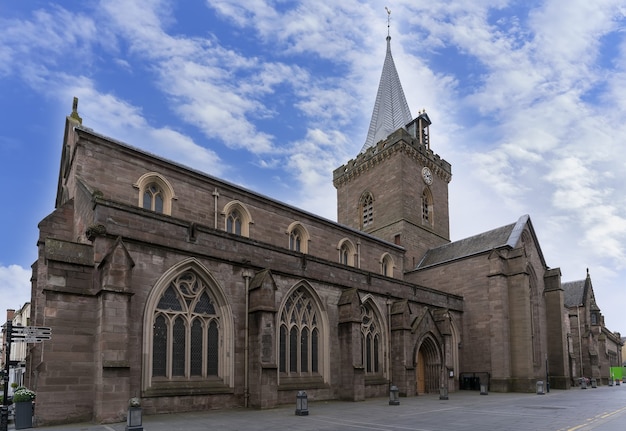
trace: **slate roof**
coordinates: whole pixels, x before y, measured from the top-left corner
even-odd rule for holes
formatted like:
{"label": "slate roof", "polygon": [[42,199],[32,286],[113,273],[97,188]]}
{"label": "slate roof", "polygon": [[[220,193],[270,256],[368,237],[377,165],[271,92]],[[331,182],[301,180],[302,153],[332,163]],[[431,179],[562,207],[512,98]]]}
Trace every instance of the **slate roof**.
{"label": "slate roof", "polygon": [[381,140],[387,138],[390,134],[398,129],[406,126],[412,119],[411,115],[400,81],[391,52],[390,43],[391,37],[387,36],[387,46],[386,55],[378,88],[377,95],[366,140],[364,145],[361,150],[361,153],[365,152],[368,148],[373,146]]}
{"label": "slate roof", "polygon": [[429,250],[416,268],[419,269],[487,252],[493,249],[506,246],[513,247],[518,243],[522,232],[526,224],[529,223],[529,215],[524,215],[515,223],[504,226],[470,237],[457,241]]}
{"label": "slate roof", "polygon": [[565,282],[561,284],[562,288],[564,292],[564,306],[569,308],[584,304],[585,284],[586,280],[579,280],[577,281]]}

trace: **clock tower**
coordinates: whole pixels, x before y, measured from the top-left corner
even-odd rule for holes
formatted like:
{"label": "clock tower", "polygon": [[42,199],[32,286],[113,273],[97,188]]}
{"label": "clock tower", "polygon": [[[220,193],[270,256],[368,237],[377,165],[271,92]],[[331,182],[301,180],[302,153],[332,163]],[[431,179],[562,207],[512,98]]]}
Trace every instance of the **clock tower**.
{"label": "clock tower", "polygon": [[387,35],[387,52],[366,142],[358,156],[333,172],[333,183],[337,190],[338,222],[404,247],[406,251],[402,272],[416,267],[427,250],[449,242],[448,184],[451,180],[451,165],[431,150],[430,129],[431,121],[424,110],[416,118],[412,119],[391,54],[390,39]]}

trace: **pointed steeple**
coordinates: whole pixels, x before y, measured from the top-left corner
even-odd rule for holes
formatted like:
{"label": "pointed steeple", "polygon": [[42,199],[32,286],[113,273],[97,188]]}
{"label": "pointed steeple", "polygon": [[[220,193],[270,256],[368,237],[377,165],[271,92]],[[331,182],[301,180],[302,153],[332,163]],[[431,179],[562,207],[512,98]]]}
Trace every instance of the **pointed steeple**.
{"label": "pointed steeple", "polygon": [[387,39],[387,50],[376,99],[366,140],[361,152],[365,152],[368,148],[374,145],[380,140],[385,138],[393,132],[409,123],[412,119],[411,115],[400,81],[392,56],[390,44],[391,38],[388,34]]}

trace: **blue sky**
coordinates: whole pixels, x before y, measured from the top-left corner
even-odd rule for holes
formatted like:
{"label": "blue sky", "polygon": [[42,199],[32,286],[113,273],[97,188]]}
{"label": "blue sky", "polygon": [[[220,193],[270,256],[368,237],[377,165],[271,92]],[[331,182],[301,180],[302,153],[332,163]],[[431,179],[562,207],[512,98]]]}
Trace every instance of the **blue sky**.
{"label": "blue sky", "polygon": [[337,212],[331,171],[357,155],[364,143],[385,55],[388,5],[391,11],[391,48],[412,115],[425,108],[431,120],[431,148],[454,166],[450,192],[451,234],[453,241],[517,221],[521,215],[530,214],[548,265],[561,268],[563,281],[583,280],[589,267],[597,300],[610,329],[626,335],[626,153],[623,139],[626,135],[626,7],[618,0],[581,1],[546,1],[464,0],[451,2],[381,1],[214,1],[125,0],[61,2],[57,1],[0,2],[0,179],[6,188],[0,213],[0,310],[21,307],[30,297],[30,265],[37,259],[37,223],[53,210],[65,118],[76,95],[85,127],[334,220]]}

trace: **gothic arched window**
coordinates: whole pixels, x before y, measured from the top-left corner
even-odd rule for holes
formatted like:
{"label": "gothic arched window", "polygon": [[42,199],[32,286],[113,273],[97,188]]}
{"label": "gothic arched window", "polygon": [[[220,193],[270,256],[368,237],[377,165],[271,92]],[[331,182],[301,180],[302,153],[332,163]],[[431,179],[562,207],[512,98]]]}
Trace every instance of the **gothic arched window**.
{"label": "gothic arched window", "polygon": [[225,301],[221,289],[206,270],[194,259],[189,259],[171,269],[155,287],[149,296],[147,302],[147,309],[144,319],[143,389],[146,393],[160,394],[164,391],[169,394],[184,395],[194,393],[199,390],[222,390],[226,387],[232,387],[232,319],[229,306]]}
{"label": "gothic arched window", "polygon": [[430,190],[426,188],[422,195],[422,223],[432,226],[433,224],[433,199]]}
{"label": "gothic arched window", "polygon": [[237,209],[233,209],[227,216],[226,225],[226,231],[237,235],[241,235],[242,222],[242,218],[240,213]]}
{"label": "gothic arched window", "polygon": [[287,233],[289,236],[289,249],[293,251],[304,253],[308,253],[308,245],[310,237],[307,230],[301,223],[297,222],[293,222],[287,229]]}
{"label": "gothic arched window", "polygon": [[339,262],[345,265],[351,266],[355,266],[355,261],[356,249],[350,240],[344,239],[340,241],[338,248],[339,252]]}
{"label": "gothic arched window", "polygon": [[165,177],[155,172],[153,172],[142,175],[134,186],[139,190],[139,196],[138,203],[141,208],[163,214],[171,215],[172,201],[176,199],[172,187]]}
{"label": "gothic arched window", "polygon": [[381,262],[381,274],[388,277],[393,277],[393,271],[394,265],[392,257],[387,253],[385,253],[381,259],[380,264]]}
{"label": "gothic arched window", "polygon": [[151,183],[144,189],[143,204],[143,208],[154,211],[158,213],[163,213],[163,209],[164,195],[163,191],[160,186],[156,183]]}
{"label": "gothic arched window", "polygon": [[152,376],[178,380],[218,375],[219,363],[220,318],[210,292],[194,272],[185,272],[173,280],[161,296],[155,309],[152,338]]}
{"label": "gothic arched window", "polygon": [[383,357],[383,347],[381,331],[381,327],[371,306],[367,302],[361,306],[361,323],[362,355],[362,361],[366,374],[377,374],[382,373],[381,361]]}
{"label": "gothic arched window", "polygon": [[225,217],[225,223],[224,227],[227,232],[245,237],[249,237],[249,225],[253,222],[250,214],[246,207],[241,202],[234,200],[224,206],[223,214]]}
{"label": "gothic arched window", "polygon": [[280,316],[279,343],[279,372],[291,377],[298,377],[316,375],[320,374],[321,366],[320,362],[321,354],[321,322],[318,308],[308,291],[303,287],[298,287],[286,300]]}
{"label": "gothic arched window", "polygon": [[361,206],[360,204],[362,216],[361,221],[361,228],[363,229],[369,226],[373,223],[373,197],[371,193],[367,192],[361,197]]}

